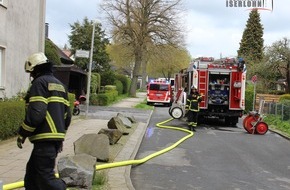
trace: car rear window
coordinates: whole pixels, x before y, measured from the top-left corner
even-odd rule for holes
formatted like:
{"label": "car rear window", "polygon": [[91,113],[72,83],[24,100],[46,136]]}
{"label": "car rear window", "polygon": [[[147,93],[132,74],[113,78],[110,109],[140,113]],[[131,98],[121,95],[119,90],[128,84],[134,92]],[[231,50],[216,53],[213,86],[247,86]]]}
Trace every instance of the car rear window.
{"label": "car rear window", "polygon": [[150,85],[149,89],[152,90],[167,91],[169,90],[169,85],[167,84],[150,84]]}

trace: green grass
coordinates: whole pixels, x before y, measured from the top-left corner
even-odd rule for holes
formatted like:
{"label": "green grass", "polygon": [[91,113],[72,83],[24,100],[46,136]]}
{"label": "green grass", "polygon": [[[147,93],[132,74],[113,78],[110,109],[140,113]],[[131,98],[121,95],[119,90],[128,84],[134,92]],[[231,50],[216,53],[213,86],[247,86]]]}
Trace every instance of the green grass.
{"label": "green grass", "polygon": [[151,106],[147,105],[147,101],[145,98],[144,101],[136,105],[134,108],[143,109],[149,110],[153,110],[154,108],[154,106]]}
{"label": "green grass", "polygon": [[290,123],[289,119],[288,121],[283,121],[278,117],[274,115],[266,115],[268,116],[264,118],[264,121],[267,123],[271,130],[272,129],[273,129],[281,132],[289,137],[290,137]]}
{"label": "green grass", "polygon": [[107,174],[103,171],[95,171],[95,173],[92,185],[92,190],[104,190],[108,188],[107,185],[108,185],[107,182]]}

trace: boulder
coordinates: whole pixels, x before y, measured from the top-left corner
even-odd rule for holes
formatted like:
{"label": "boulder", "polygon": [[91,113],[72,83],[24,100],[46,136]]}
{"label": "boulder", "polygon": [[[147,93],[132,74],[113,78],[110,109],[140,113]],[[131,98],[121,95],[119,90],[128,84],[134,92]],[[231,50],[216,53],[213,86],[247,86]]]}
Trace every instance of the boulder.
{"label": "boulder", "polygon": [[78,140],[74,142],[74,151],[76,155],[79,154],[87,154],[92,156],[96,158],[96,160],[107,162],[109,159],[109,138],[107,135],[103,134],[86,134],[82,136],[78,139]]}
{"label": "boulder", "polygon": [[109,121],[107,125],[109,129],[116,129],[120,130],[123,134],[123,135],[127,135],[130,133],[126,130],[126,126],[125,126],[120,118],[121,117],[112,117]]}
{"label": "boulder", "polygon": [[129,118],[120,113],[118,113],[117,116],[118,117],[120,118],[123,124],[126,128],[132,128],[132,122],[128,119]]}
{"label": "boulder", "polygon": [[62,180],[70,187],[75,187],[87,189],[92,189],[92,183],[94,175],[96,162],[94,157],[86,154],[79,154],[77,155],[65,157],[60,158],[57,165],[59,175]]}
{"label": "boulder", "polygon": [[117,143],[122,136],[123,134],[120,130],[116,129],[103,129],[105,128],[101,129],[98,133],[99,134],[104,134],[108,136],[110,145],[113,145]]}

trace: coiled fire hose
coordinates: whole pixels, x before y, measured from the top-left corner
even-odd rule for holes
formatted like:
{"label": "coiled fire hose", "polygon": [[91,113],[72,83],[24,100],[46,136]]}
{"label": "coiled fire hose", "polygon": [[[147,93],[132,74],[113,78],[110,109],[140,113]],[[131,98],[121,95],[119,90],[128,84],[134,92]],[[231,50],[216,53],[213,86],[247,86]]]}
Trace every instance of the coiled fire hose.
{"label": "coiled fire hose", "polygon": [[[194,134],[192,131],[178,127],[170,126],[163,125],[173,120],[173,118],[171,118],[169,119],[156,124],[157,127],[162,128],[168,129],[177,130],[189,133],[189,134],[185,136],[176,142],[172,145],[168,147],[149,155],[141,159],[135,160],[129,160],[112,163],[110,163],[98,165],[95,166],[95,170],[109,169],[110,168],[125,166],[130,165],[135,165],[142,164],[155,157],[165,153],[173,149],[183,142],[187,139],[193,136]],[[21,182],[10,183],[12,184],[7,184],[3,186],[3,190],[10,190],[24,187],[24,181],[19,181]],[[55,175],[58,177],[58,174]]]}

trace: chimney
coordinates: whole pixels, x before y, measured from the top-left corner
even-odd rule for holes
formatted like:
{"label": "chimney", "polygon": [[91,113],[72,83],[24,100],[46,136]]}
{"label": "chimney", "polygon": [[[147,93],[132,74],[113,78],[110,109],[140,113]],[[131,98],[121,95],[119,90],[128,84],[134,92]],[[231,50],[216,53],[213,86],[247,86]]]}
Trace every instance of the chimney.
{"label": "chimney", "polygon": [[49,23],[45,23],[45,38],[48,38],[49,27]]}

